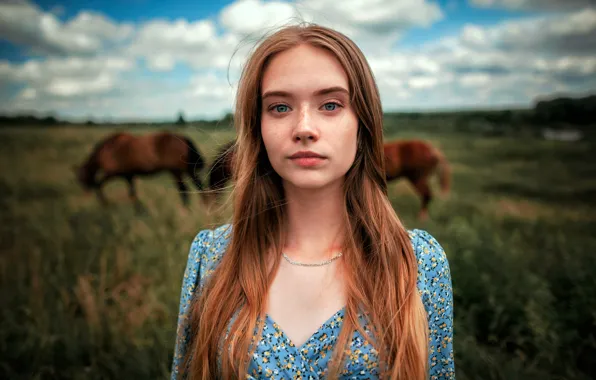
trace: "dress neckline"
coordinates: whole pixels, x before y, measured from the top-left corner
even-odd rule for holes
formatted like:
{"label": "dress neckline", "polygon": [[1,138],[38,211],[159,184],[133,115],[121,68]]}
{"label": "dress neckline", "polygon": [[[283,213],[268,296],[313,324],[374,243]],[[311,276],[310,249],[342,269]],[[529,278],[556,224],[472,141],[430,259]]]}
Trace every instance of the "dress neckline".
{"label": "dress neckline", "polygon": [[[339,317],[343,317],[346,307],[344,306],[332,315],[322,324],[308,337],[306,341],[299,346],[296,346],[295,344],[284,331],[282,327],[266,312],[265,315],[266,321],[269,321],[275,330],[279,332],[284,339],[286,339],[290,346],[295,348],[300,351],[309,343],[323,330]],[[332,327],[337,327],[340,325],[340,321],[336,321],[337,325]]]}

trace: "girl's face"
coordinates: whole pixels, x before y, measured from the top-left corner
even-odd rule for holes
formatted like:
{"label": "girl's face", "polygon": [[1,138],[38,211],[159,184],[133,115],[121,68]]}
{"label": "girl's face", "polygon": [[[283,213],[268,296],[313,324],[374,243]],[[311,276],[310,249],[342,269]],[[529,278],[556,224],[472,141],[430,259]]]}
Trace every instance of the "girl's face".
{"label": "girl's face", "polygon": [[331,53],[323,49],[304,44],[278,54],[272,58],[264,73],[261,91],[262,103],[261,116],[261,130],[267,154],[273,168],[284,181],[284,186],[292,186],[311,189],[320,188],[343,182],[344,176],[354,162],[357,146],[358,119],[349,102],[350,97],[347,76],[339,62]]}

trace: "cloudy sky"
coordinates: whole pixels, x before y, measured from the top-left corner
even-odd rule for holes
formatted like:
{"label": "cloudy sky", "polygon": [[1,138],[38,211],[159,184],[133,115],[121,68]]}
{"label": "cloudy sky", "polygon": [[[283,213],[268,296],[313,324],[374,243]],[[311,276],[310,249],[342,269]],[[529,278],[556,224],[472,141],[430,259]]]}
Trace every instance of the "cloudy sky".
{"label": "cloudy sky", "polygon": [[218,118],[231,110],[241,65],[256,39],[282,25],[302,21],[311,21],[336,28],[355,40],[365,53],[377,78],[385,111],[397,111],[528,106],[538,97],[554,94],[582,95],[596,92],[596,0],[297,0],[293,1],[243,0],[229,1],[167,0],[62,0],[52,1],[0,0],[0,113],[52,113],[64,118],[106,120],[172,120],[181,109],[188,118]]}

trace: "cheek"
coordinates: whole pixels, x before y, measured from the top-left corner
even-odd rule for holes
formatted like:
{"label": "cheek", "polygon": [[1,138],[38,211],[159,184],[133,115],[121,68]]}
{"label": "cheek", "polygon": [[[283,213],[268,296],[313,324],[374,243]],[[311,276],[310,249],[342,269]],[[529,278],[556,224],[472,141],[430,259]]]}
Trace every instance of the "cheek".
{"label": "cheek", "polygon": [[357,150],[358,121],[354,114],[346,124],[343,135],[342,141],[343,149],[346,155],[346,159],[353,163]]}
{"label": "cheek", "polygon": [[261,124],[261,130],[260,128],[261,133],[261,137],[265,146],[265,147],[268,152],[272,144],[270,136],[271,134],[271,129],[265,121],[262,121]]}
{"label": "cheek", "polygon": [[343,164],[343,169],[348,170],[352,167],[355,161],[356,157],[358,153],[357,149],[358,143],[357,139],[358,131],[357,120],[354,126],[351,127],[345,137],[344,144],[344,150],[345,154]]}
{"label": "cheek", "polygon": [[271,126],[263,122],[261,128],[261,133],[263,141],[269,160],[273,163],[276,159],[278,149],[279,145],[279,137],[274,128],[271,128]]}

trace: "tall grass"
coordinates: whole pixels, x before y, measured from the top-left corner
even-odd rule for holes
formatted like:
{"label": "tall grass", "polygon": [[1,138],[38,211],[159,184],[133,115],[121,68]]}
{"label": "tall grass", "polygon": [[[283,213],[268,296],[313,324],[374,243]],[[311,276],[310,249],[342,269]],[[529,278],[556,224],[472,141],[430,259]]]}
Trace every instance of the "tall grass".
{"label": "tall grass", "polygon": [[[180,284],[190,242],[199,229],[210,227],[224,220],[208,217],[194,193],[190,211],[183,210],[174,182],[166,175],[138,181],[138,190],[146,211],[140,214],[128,202],[124,183],[111,183],[105,190],[113,204],[104,210],[93,197],[86,197],[73,180],[70,165],[80,162],[96,141],[110,131],[106,129],[55,128],[51,130],[3,129],[0,134],[0,253],[0,379],[34,379],[166,378],[169,374],[176,324]],[[405,181],[389,185],[391,201],[408,228],[424,228],[437,238],[448,254],[454,285],[456,371],[458,379],[583,379],[595,378],[596,336],[596,262],[592,256],[596,252],[595,169],[592,165],[594,150],[590,141],[572,145],[532,140],[486,138],[452,133],[422,133],[413,126],[403,132],[389,125],[387,137],[426,137],[444,150],[453,167],[453,191],[447,199],[436,199],[431,205],[431,220],[422,224],[415,219],[420,202]],[[202,132],[191,128],[185,130],[211,162],[217,145],[232,137],[230,130]]]}

